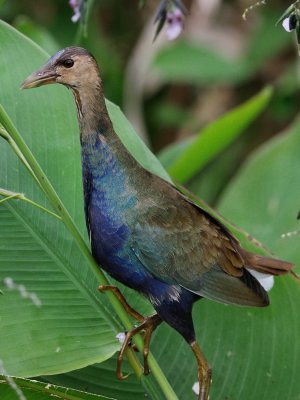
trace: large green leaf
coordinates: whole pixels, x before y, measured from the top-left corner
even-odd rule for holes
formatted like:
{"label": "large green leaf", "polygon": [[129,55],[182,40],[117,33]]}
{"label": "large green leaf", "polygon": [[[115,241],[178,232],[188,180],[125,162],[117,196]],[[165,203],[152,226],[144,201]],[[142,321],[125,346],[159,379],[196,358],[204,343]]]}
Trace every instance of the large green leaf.
{"label": "large green leaf", "polygon": [[83,391],[85,390],[89,392],[105,395],[109,397],[115,397],[119,400],[140,400],[145,395],[142,387],[135,376],[132,375],[130,366],[125,360],[123,369],[125,373],[131,373],[130,377],[126,380],[121,382],[116,380],[115,373],[116,359],[114,356],[113,358],[102,363],[93,365],[79,370],[71,371],[69,373],[44,377],[46,381],[67,387],[71,387]]}
{"label": "large green leaf", "polygon": [[299,173],[300,119],[298,118],[288,132],[285,132],[266,144],[250,158],[236,177],[228,186],[220,202],[219,209],[225,217],[233,218],[237,224],[255,235],[258,239],[263,241],[271,250],[282,257],[287,257],[299,267],[300,261],[300,253],[298,249],[299,235],[292,235],[281,236],[286,233],[299,230],[300,226],[297,214],[300,208],[299,203],[300,194]]}
{"label": "large green leaf", "polygon": [[[250,158],[238,175],[229,186],[222,199],[219,208],[223,215],[234,220],[239,225],[251,232],[279,256],[294,262],[298,271],[300,270],[299,234],[282,235],[300,230],[299,222],[296,218],[299,208],[300,190],[299,179],[300,163],[299,159],[300,137],[300,119],[298,118],[290,130],[265,145]],[[299,315],[300,301],[300,283],[288,278],[277,279],[275,287],[271,292],[271,306],[255,323],[255,336],[251,333],[246,363],[248,379],[254,383],[256,376],[256,382],[252,387],[244,390],[239,398],[279,399],[283,398],[297,400],[300,394],[299,378],[300,368],[300,360],[297,356],[300,352],[300,344],[298,336],[300,329],[300,319]],[[264,375],[259,382],[257,377],[258,373]]]}
{"label": "large green leaf", "polygon": [[25,400],[26,398],[32,400],[51,400],[54,398],[62,400],[114,400],[113,398],[89,393],[54,385],[26,379],[7,377],[0,377],[0,386],[1,400]]}

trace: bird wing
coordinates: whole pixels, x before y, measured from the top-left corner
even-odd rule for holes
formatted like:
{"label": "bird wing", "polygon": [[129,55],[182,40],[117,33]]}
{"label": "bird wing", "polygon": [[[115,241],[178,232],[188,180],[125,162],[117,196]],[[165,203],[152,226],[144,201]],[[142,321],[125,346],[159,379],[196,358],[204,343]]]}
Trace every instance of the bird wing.
{"label": "bird wing", "polygon": [[[156,202],[143,207],[139,207],[138,216],[132,234],[131,245],[132,249],[144,266],[155,276],[167,282],[179,284],[189,290],[208,297],[218,297],[220,301],[231,302],[227,298],[234,285],[245,285],[237,278],[244,276],[244,261],[238,251],[237,241],[228,233],[225,227],[203,210],[188,200],[172,186],[164,186]],[[209,295],[214,292],[214,296]],[[226,281],[228,286],[226,290]]]}

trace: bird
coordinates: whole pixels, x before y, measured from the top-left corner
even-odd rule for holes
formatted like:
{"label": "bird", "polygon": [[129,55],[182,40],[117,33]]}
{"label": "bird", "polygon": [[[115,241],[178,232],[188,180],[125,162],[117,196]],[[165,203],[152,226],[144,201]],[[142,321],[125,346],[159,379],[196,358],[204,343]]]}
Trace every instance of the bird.
{"label": "bird", "polygon": [[147,360],[152,333],[161,322],[165,322],[179,333],[190,346],[197,361],[198,380],[200,385],[199,400],[207,400],[211,384],[212,370],[197,341],[192,316],[192,309],[195,302],[203,298],[227,304],[252,307],[263,307],[269,304],[268,294],[249,270],[272,275],[285,274],[292,270],[293,263],[248,252],[220,221],[201,208],[175,186],[142,167],[126,148],[116,133],[106,107],[102,81],[97,62],[91,53],[84,48],[72,46],[59,51],[49,59],[47,63],[31,75],[22,83],[21,88],[27,89],[55,83],[64,85],[72,91],[76,105],[80,134],[85,219],[91,245],[91,252],[98,265],[116,280],[138,292],[149,300],[155,310],[155,314],[145,317],[132,309],[116,286],[100,286],[101,291],[112,290],[118,297],[130,315],[141,323],[127,333],[119,354],[117,364],[117,377],[123,380],[122,363],[125,351],[131,344],[131,338],[138,332],[144,332],[144,374],[150,373]]}

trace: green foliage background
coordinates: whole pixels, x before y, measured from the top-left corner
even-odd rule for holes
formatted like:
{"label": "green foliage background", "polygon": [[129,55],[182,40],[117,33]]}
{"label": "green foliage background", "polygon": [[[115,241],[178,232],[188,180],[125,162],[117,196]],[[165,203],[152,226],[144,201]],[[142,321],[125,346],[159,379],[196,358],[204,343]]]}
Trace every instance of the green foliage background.
{"label": "green foliage background", "polygon": [[[264,84],[259,78],[259,71],[288,49],[288,37],[275,29],[272,15],[263,15],[262,29],[249,39],[248,49],[242,59],[228,61],[221,55],[186,41],[162,49],[151,67],[161,74],[166,88],[176,85],[197,85],[201,89],[226,82],[235,92],[237,107],[205,127],[194,131],[197,135],[170,145],[158,154],[159,162],[140,141],[129,123],[117,107],[110,103],[109,110],[117,131],[132,153],[148,168],[168,179],[164,166],[175,181],[180,181],[214,204],[221,213],[241,229],[232,228],[244,245],[262,252],[266,251],[247,238],[246,230],[278,256],[295,262],[298,272],[300,263],[299,236],[281,238],[282,234],[300,229],[296,217],[300,207],[299,162],[300,121],[295,106],[298,98],[295,69],[288,65],[275,83],[275,94],[268,88],[257,94]],[[115,378],[116,352],[120,347],[114,335],[124,329],[106,297],[97,293],[98,281],[75,239],[60,221],[21,201],[11,200],[0,203],[0,291],[0,359],[4,373],[24,377],[38,377],[39,381],[53,384],[50,395],[47,385],[26,380],[15,380],[28,399],[45,399],[54,394],[64,399],[87,399],[108,397],[118,399],[142,399],[146,390],[154,400],[166,398],[162,387],[153,376],[138,378],[131,374],[127,381],[120,382]],[[299,308],[299,283],[289,276],[278,278],[270,294],[271,306],[260,310],[226,306],[203,300],[195,305],[194,316],[199,342],[214,371],[211,399],[228,399],[297,400],[300,395],[298,379],[300,370],[298,333],[300,329]],[[33,91],[19,92],[19,86],[23,79],[47,60],[48,55],[35,44],[5,23],[0,23],[0,101],[46,174],[86,240],[82,204],[82,194],[78,132],[75,109],[71,95],[62,87],[46,87]],[[180,336],[163,324],[154,335],[151,350],[179,399],[193,399],[192,385],[196,380],[196,365],[190,350]],[[6,141],[0,138],[0,187],[22,193],[47,208],[54,209]],[[101,57],[107,97],[121,103],[122,61],[117,45],[111,46],[109,36],[99,35],[97,26],[92,19],[88,42],[82,42]],[[56,28],[69,19],[67,7],[56,4],[60,11],[46,29],[27,19],[15,19],[14,24],[52,54],[57,48],[71,44],[76,30],[71,24],[66,30]],[[179,105],[170,107],[170,99],[165,88],[146,102],[146,119],[151,119],[149,131],[160,129],[160,120],[169,136],[169,124],[174,125]],[[21,296],[18,290],[9,290],[3,280],[8,277],[37,295],[43,304],[40,308]],[[123,287],[127,300],[143,313],[151,313],[151,307],[132,291]],[[285,125],[284,132],[248,153],[259,141],[254,133],[272,130],[276,133]],[[6,400],[19,397],[5,379],[0,380],[0,396]],[[21,6],[17,2],[11,2],[0,8],[8,21]],[[184,116],[176,126],[178,130],[195,117],[189,109],[184,109]],[[129,29],[122,22],[114,32],[114,39]],[[163,141],[151,134],[151,142],[156,149]],[[125,371],[132,372],[131,365],[125,364]],[[264,118],[256,119],[265,108]],[[123,12],[115,8],[115,13],[121,17]],[[126,40],[132,40],[133,27]],[[129,11],[138,16],[138,10],[134,8]],[[68,393],[59,387],[73,388]],[[132,26],[140,30],[140,21]],[[102,5],[107,10],[116,5]]]}

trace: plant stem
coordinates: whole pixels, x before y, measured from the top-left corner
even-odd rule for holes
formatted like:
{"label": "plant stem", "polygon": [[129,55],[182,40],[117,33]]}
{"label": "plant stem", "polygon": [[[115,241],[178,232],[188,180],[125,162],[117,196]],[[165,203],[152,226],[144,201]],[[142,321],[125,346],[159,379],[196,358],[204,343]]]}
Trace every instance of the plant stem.
{"label": "plant stem", "polygon": [[19,200],[29,203],[29,204],[34,206],[54,217],[60,220],[62,220],[62,218],[58,215],[37,203],[32,200],[28,199],[24,194],[11,192],[0,188],[0,196],[4,196],[4,198],[0,200],[0,204],[12,199]]}
{"label": "plant stem", "polygon": [[[35,179],[66,226],[74,238],[78,246],[86,258],[95,276],[101,285],[107,285],[110,283],[104,274],[99,268],[94,259],[86,243],[80,233],[76,225],[45,174],[29,148],[24,141],[2,106],[0,104],[0,120],[5,130],[2,129],[1,135],[11,144],[13,149]],[[149,355],[149,365],[154,376],[164,394],[166,399],[171,400],[176,400],[177,396],[173,390],[153,356]],[[111,291],[107,291],[107,295],[115,311],[119,317],[126,330],[131,330],[133,327],[127,313],[118,299]],[[133,369],[139,378],[142,373],[141,366],[136,356],[130,348],[126,353]],[[137,335],[135,341],[141,353],[143,350],[143,342],[141,337]]]}

